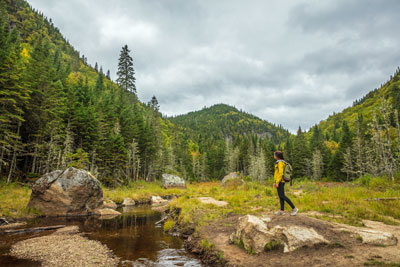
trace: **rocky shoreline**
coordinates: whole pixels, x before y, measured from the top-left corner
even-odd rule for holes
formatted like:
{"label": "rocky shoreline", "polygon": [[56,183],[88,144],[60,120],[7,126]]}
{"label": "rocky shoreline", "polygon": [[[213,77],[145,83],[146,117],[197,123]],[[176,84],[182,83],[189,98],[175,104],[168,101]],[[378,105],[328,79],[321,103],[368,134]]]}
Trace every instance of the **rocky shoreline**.
{"label": "rocky shoreline", "polygon": [[60,229],[49,235],[31,238],[18,242],[11,247],[10,255],[21,259],[25,259],[40,262],[42,266],[113,266],[117,266],[120,260],[104,245],[97,241],[90,240],[80,234],[77,226],[69,226]]}
{"label": "rocky shoreline", "polygon": [[[269,215],[268,226],[265,230],[261,228],[258,221],[255,225],[246,216],[230,215],[219,221],[200,227],[193,225],[180,225],[177,219],[179,211],[175,211],[172,216],[177,224],[167,232],[184,238],[184,246],[187,251],[198,256],[206,266],[299,266],[307,265],[318,266],[356,266],[378,260],[371,258],[371,255],[380,255],[379,260],[387,263],[400,262],[398,238],[400,237],[400,227],[389,227],[381,223],[364,221],[368,227],[356,227],[323,221],[305,216],[299,216],[295,218],[288,216],[284,217]],[[285,235],[292,234],[294,236],[271,236],[274,241],[282,237],[275,247],[268,239],[270,233],[277,229],[288,229]],[[266,242],[271,245],[260,251],[249,249],[248,244],[254,244],[254,241]],[[324,239],[317,242],[312,238],[316,237],[305,235],[310,232],[319,232]],[[293,227],[308,229],[307,233],[291,231]],[[246,241],[232,242],[232,236],[240,236]],[[263,234],[268,237],[263,241],[259,237]],[[289,248],[285,248],[283,243],[289,241]]]}

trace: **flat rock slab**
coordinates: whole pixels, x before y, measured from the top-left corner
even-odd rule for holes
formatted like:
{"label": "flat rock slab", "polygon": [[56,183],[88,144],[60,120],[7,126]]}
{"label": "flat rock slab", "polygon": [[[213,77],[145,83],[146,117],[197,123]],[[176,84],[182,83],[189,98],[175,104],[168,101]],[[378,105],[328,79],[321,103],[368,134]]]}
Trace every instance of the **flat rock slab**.
{"label": "flat rock slab", "polygon": [[365,244],[375,245],[380,246],[393,246],[397,245],[398,240],[397,239],[393,234],[385,232],[373,230],[365,229],[366,230],[361,230],[357,231],[358,235],[362,238],[362,242]]}
{"label": "flat rock slab", "polygon": [[228,202],[224,201],[220,201],[213,199],[215,198],[209,197],[199,197],[197,198],[201,203],[206,204],[211,204],[221,207],[227,206],[228,204]]}
{"label": "flat rock slab", "polygon": [[299,226],[288,226],[283,232],[286,237],[288,241],[287,247],[285,247],[284,252],[291,252],[299,248],[304,247],[311,247],[318,244],[326,244],[331,243],[326,240],[323,236],[319,234],[312,228],[307,228]]}
{"label": "flat rock slab", "polygon": [[114,210],[118,208],[116,207],[118,207],[116,203],[111,200],[105,200],[104,199],[102,208],[105,208],[114,209]]}
{"label": "flat rock slab", "polygon": [[27,259],[41,262],[43,266],[54,266],[58,267],[71,266],[117,266],[119,261],[106,246],[97,241],[87,239],[78,234],[66,235],[60,234],[38,237],[21,241],[13,245],[10,252],[11,255],[22,259]]}
{"label": "flat rock slab", "polygon": [[102,209],[98,209],[94,211],[94,214],[101,217],[100,218],[100,219],[105,218],[113,218],[118,216],[122,214],[121,213],[113,209],[108,208],[104,208]]}

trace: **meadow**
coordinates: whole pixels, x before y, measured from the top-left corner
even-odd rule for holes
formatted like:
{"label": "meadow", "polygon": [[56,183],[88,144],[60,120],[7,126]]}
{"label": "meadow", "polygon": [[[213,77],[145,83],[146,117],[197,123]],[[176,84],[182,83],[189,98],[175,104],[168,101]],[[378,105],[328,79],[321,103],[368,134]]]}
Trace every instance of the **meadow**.
{"label": "meadow", "polygon": [[[170,203],[171,208],[180,208],[179,222],[185,224],[202,225],[222,218],[228,214],[257,214],[274,211],[279,208],[279,202],[276,191],[272,186],[272,181],[268,180],[263,184],[249,181],[242,185],[230,187],[222,187],[219,181],[212,182],[192,183],[187,183],[187,189],[163,189],[161,182],[133,182],[128,185],[115,188],[103,187],[104,197],[120,204],[126,196],[138,202],[143,202],[150,199],[152,195],[175,197]],[[339,222],[362,227],[364,219],[379,221],[393,225],[400,225],[400,200],[373,200],[377,198],[395,198],[400,196],[400,182],[391,183],[388,179],[365,176],[353,182],[340,183],[336,182],[325,182],[306,180],[296,181],[293,186],[285,185],[287,194],[299,209],[300,213],[326,220]],[[26,208],[31,191],[29,187],[13,183],[9,184],[0,183],[0,217],[16,218],[31,217],[41,214],[37,211]],[[206,196],[229,203],[224,207],[218,207],[211,204],[203,204],[196,198]]]}

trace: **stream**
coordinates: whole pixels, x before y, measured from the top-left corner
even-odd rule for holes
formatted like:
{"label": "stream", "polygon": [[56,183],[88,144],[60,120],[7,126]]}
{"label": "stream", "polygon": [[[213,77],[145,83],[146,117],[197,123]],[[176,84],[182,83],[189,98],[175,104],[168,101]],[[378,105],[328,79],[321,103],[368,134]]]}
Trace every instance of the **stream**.
{"label": "stream", "polygon": [[[186,252],[183,247],[183,242],[180,238],[165,234],[161,225],[154,224],[161,219],[161,213],[152,209],[150,205],[130,207],[126,207],[119,210],[122,214],[112,219],[102,220],[92,216],[88,217],[57,217],[37,218],[30,221],[24,228],[55,225],[77,225],[87,238],[99,241],[112,250],[125,266],[178,266],[193,267],[202,266],[201,262],[192,255]],[[14,258],[7,255],[12,244],[25,239],[43,235],[49,234],[49,230],[37,233],[0,235],[0,266],[41,266],[38,263]]]}

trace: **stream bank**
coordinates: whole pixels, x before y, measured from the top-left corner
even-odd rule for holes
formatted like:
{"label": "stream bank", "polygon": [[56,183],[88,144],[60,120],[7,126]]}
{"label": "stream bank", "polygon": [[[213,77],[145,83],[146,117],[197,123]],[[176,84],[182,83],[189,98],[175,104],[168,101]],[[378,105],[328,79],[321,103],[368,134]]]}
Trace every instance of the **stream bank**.
{"label": "stream bank", "polygon": [[[125,207],[118,210],[123,214],[112,219],[102,220],[94,216],[72,217],[51,217],[37,218],[28,221],[24,228],[30,228],[42,226],[59,225],[75,226],[79,228],[80,233],[79,238],[72,234],[71,237],[80,239],[83,238],[89,241],[99,242],[110,250],[119,260],[121,266],[180,266],[193,267],[202,266],[200,261],[191,254],[187,253],[183,247],[183,240],[165,233],[161,225],[154,224],[161,219],[161,213],[152,209],[149,205],[141,206]],[[32,240],[32,238],[47,238],[52,235],[55,231],[48,231],[25,234],[21,234],[5,235],[0,242],[0,262],[2,266],[27,266],[25,261],[15,258],[9,256],[10,248],[17,243],[24,240]],[[35,261],[29,261],[29,265],[35,266]]]}

